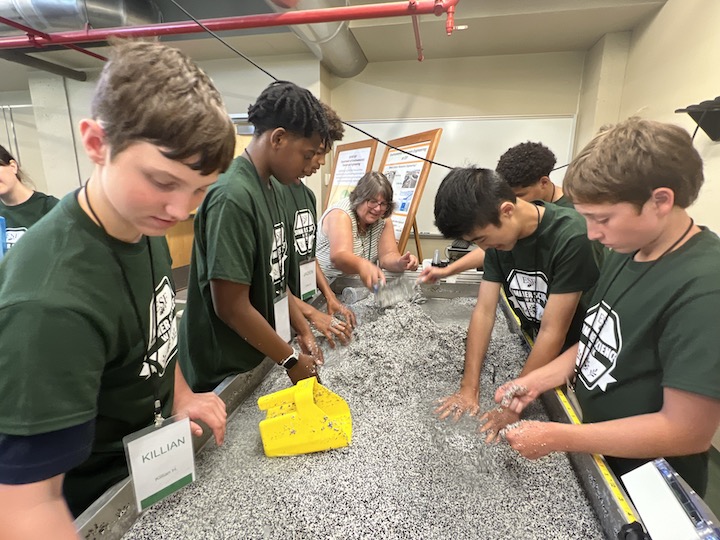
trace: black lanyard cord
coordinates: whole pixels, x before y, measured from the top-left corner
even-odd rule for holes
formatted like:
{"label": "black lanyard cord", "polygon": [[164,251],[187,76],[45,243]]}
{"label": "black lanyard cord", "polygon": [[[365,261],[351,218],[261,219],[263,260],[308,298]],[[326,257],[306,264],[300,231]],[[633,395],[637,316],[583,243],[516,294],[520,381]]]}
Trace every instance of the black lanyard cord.
{"label": "black lanyard cord", "polygon": [[[154,421],[157,426],[162,422],[162,406],[160,398],[160,369],[158,365],[156,368],[156,376],[153,377],[151,364],[149,356],[149,350],[150,344],[143,325],[136,299],[133,294],[130,282],[123,264],[115,251],[112,247],[108,246],[112,256],[120,270],[124,285],[130,300],[143,343],[144,349],[144,359],[147,363],[150,371],[150,378],[153,384],[154,404]],[[152,284],[151,290],[152,296],[152,313],[156,329],[155,340],[159,334],[157,315],[155,292],[156,283],[151,244],[149,238],[145,236],[149,256]],[[106,235],[110,236],[107,230],[92,206],[88,194],[88,183],[86,183],[84,193],[86,202],[92,215],[100,227]]]}
{"label": "black lanyard cord", "polygon": [[[600,313],[602,305],[616,279],[627,265],[630,260],[634,259],[638,252],[637,250],[623,262],[610,280],[606,288],[597,304],[597,308],[592,322],[589,326],[588,337],[588,342],[581,358],[580,362],[575,361],[573,378],[571,382],[571,388],[574,389],[576,384],[577,378],[580,374],[588,361],[590,357],[607,319],[603,322],[601,327],[595,330],[595,324]],[[613,303],[613,307],[616,307],[619,303],[636,284],[663,258],[680,244],[685,238],[691,230],[694,225],[694,221],[691,217],[689,225],[682,235],[656,259],[654,260],[621,292]]]}
{"label": "black lanyard cord", "polygon": [[[372,227],[367,227],[366,233],[369,239],[369,248],[367,254],[367,260],[373,262],[371,258],[371,254],[373,242],[373,234]],[[356,227],[358,230],[358,236],[361,242],[363,257],[365,254],[365,242],[363,238],[360,234],[358,223],[359,218],[356,212]]]}
{"label": "black lanyard cord", "polygon": [[[534,272],[535,272],[533,289],[534,295],[533,301],[534,303],[534,318],[536,322],[540,322],[538,318],[538,302],[539,300],[537,284],[540,272],[539,265],[538,249],[539,235],[541,220],[540,210],[538,205],[534,205],[537,213],[537,227],[533,234],[536,234],[534,249]],[[495,251],[496,259],[502,275],[505,276],[497,249]],[[518,268],[513,257],[512,250],[508,252],[512,260],[512,265],[517,272]],[[509,272],[504,279],[506,283],[509,276]],[[546,295],[546,303],[547,301],[547,293]],[[510,288],[509,283],[507,288]]]}

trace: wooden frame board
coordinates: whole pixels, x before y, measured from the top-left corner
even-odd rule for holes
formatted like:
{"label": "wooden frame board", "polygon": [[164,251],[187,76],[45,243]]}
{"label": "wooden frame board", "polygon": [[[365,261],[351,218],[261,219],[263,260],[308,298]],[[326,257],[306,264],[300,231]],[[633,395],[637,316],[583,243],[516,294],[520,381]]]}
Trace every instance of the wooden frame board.
{"label": "wooden frame board", "polygon": [[422,260],[422,253],[420,249],[419,232],[416,221],[416,216],[421,197],[427,180],[431,165],[427,160],[433,160],[437,149],[442,131],[442,127],[389,141],[389,144],[407,152],[405,153],[386,147],[379,169],[391,182],[397,207],[391,218],[395,231],[395,235],[400,253],[404,252],[409,238],[411,227],[415,232],[415,241],[418,252],[418,257]]}
{"label": "wooden frame board", "polygon": [[374,162],[377,145],[377,141],[372,138],[360,141],[336,146],[331,178],[326,191],[326,195],[323,207],[323,211],[349,194],[355,187],[361,177],[372,169]]}

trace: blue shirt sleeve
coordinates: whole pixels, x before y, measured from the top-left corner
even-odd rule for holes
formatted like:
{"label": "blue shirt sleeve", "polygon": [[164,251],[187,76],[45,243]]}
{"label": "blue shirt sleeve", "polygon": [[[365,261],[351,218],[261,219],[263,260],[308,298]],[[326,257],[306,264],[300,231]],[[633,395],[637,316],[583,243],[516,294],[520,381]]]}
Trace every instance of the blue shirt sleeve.
{"label": "blue shirt sleeve", "polygon": [[79,425],[46,433],[24,436],[0,434],[0,484],[13,485],[28,484],[42,481],[64,473],[81,464],[90,456],[95,432],[95,419]]}

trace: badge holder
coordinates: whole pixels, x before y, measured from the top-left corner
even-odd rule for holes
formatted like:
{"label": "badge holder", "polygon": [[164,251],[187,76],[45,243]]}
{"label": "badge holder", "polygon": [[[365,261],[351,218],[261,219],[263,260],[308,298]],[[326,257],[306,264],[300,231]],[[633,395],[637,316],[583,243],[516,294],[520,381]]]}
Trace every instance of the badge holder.
{"label": "badge holder", "polygon": [[300,292],[301,300],[308,301],[316,295],[317,291],[317,276],[316,269],[317,267],[315,258],[310,258],[300,263],[299,267],[300,281]]}
{"label": "badge holder", "polygon": [[289,343],[291,339],[291,329],[289,311],[289,298],[286,290],[274,300],[274,309],[275,331],[286,343]]}
{"label": "badge holder", "polygon": [[152,425],[124,437],[123,442],[129,471],[132,479],[136,503],[140,513],[155,503],[194,481],[195,477],[195,464],[189,417],[177,415],[163,420],[157,425]]}

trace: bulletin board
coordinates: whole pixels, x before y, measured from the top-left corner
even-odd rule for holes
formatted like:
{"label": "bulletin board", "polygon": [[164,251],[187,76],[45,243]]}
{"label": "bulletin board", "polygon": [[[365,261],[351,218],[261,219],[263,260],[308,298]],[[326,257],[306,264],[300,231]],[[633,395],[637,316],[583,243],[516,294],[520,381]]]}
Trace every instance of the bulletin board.
{"label": "bulletin board", "polygon": [[372,169],[378,142],[372,139],[367,139],[359,141],[336,146],[332,175],[326,191],[326,199],[323,207],[323,211],[349,195],[354,189],[361,177]]}
{"label": "bulletin board", "polygon": [[[557,159],[557,167],[569,163],[572,153],[575,128],[575,115],[544,115],[540,116],[505,116],[438,118],[411,118],[347,121],[384,141],[395,140],[418,133],[439,128],[443,130],[433,161],[452,167],[474,166],[495,169],[499,158],[508,148],[527,141],[540,142],[552,150]],[[436,191],[450,169],[437,165],[431,165],[423,194],[419,199],[416,214],[416,220],[421,237],[442,237],[434,223],[434,202]],[[351,128],[346,128],[343,140],[347,143],[367,139],[367,135],[356,131]],[[561,187],[566,168],[551,172],[550,179]],[[380,170],[379,166],[371,164],[371,170]]]}
{"label": "bulletin board", "polygon": [[416,246],[419,258],[422,259],[422,253],[419,242],[419,233],[416,221],[416,214],[430,170],[431,164],[427,160],[433,160],[435,155],[442,132],[441,128],[427,131],[388,141],[388,144],[403,151],[400,151],[387,146],[383,155],[379,169],[388,179],[393,187],[394,200],[396,204],[395,210],[391,217],[395,235],[400,253],[404,253],[411,229],[415,231]]}

